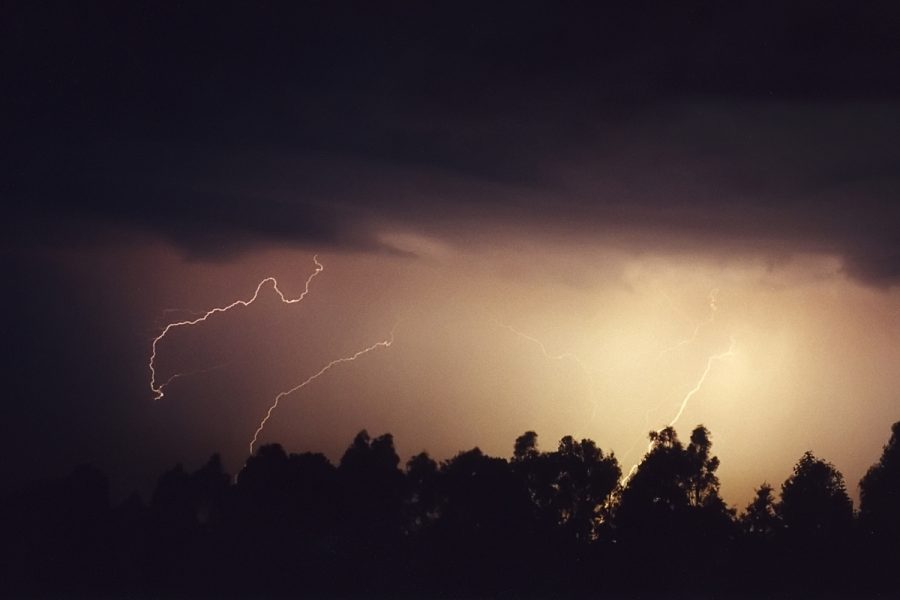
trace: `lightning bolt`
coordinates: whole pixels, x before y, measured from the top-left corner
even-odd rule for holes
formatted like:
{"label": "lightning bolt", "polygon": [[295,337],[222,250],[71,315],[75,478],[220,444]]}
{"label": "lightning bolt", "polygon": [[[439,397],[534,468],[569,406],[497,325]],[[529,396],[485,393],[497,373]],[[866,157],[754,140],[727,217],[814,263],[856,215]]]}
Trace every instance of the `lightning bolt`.
{"label": "lightning bolt", "polygon": [[[701,375],[693,387],[684,396],[680,404],[679,409],[668,425],[670,427],[674,426],[679,420],[692,397],[698,393],[702,388],[711,370],[714,363],[724,360],[735,355],[736,341],[731,336],[729,348],[726,351],[709,356],[707,360],[706,365]],[[623,488],[634,474],[638,467],[639,463],[635,463],[631,468],[621,484]],[[652,441],[648,446],[648,453],[652,448]]]}
{"label": "lightning bolt", "polygon": [[281,290],[275,277],[267,277],[259,282],[252,296],[246,300],[237,300],[225,306],[210,309],[196,319],[173,322],[166,325],[158,336],[153,339],[151,347],[151,353],[148,365],[151,375],[149,384],[155,400],[161,399],[164,395],[164,388],[176,378],[188,374],[176,374],[161,384],[157,384],[157,376],[155,364],[158,344],[170,331],[177,328],[193,326],[205,321],[215,314],[226,312],[239,306],[246,307],[253,303],[258,297],[263,287],[267,284],[271,284],[274,290],[284,304],[293,304],[301,302],[308,294],[312,280],[324,270],[324,266],[318,261],[318,255],[314,255],[313,260],[316,267],[313,273],[307,278],[303,292],[297,298],[287,298]]}
{"label": "lightning bolt", "polygon": [[[318,255],[314,255],[315,270],[306,280],[303,292],[296,298],[287,298],[279,287],[275,277],[266,277],[260,281],[251,297],[245,300],[239,299],[225,306],[212,308],[203,313],[192,313],[201,315],[194,319],[173,322],[166,325],[158,336],[153,339],[148,367],[151,373],[150,388],[156,401],[164,396],[164,389],[175,380],[185,376],[208,372],[226,366],[223,364],[200,370],[174,374],[162,383],[157,383],[156,360],[158,344],[173,329],[196,325],[205,321],[215,314],[226,312],[237,307],[246,307],[255,302],[264,286],[270,284],[283,304],[295,304],[300,302],[308,295],[313,279],[325,269],[318,259]],[[295,386],[276,395],[271,405],[255,430],[249,445],[249,451],[252,456],[254,447],[269,420],[282,399],[300,390],[313,382],[338,365],[356,360],[364,355],[377,349],[390,347],[394,341],[395,324],[388,339],[377,342],[351,355],[332,360],[314,374]],[[181,312],[182,308],[165,312]]]}
{"label": "lightning bolt", "polygon": [[704,370],[701,376],[695,385],[684,397],[681,403],[678,411],[672,420],[668,424],[669,427],[674,426],[679,420],[691,398],[701,389],[712,368],[713,363],[735,355],[735,347],[736,343],[734,338],[732,337],[727,351],[717,354],[711,355],[708,359]]}
{"label": "lightning bolt", "polygon": [[592,400],[592,412],[590,421],[594,420],[597,410],[597,403],[593,396],[595,385],[595,381],[594,376],[584,361],[577,355],[570,352],[566,352],[559,354],[553,354],[549,352],[545,344],[537,338],[520,331],[509,325],[495,319],[494,322],[497,326],[507,329],[517,336],[538,346],[545,357],[549,359],[558,361],[571,360],[578,366],[589,382]]}
{"label": "lightning bolt", "polygon": [[388,339],[375,343],[349,356],[336,359],[331,361],[314,374],[295,386],[276,395],[264,418],[260,422],[249,444],[249,451],[251,455],[261,433],[282,399],[300,390],[313,382],[334,367],[340,364],[354,361],[362,356],[379,348],[388,348],[394,343],[394,332],[396,326],[392,329]]}
{"label": "lightning bolt", "polygon": [[524,333],[507,324],[495,320],[496,325],[504,328],[510,331],[520,337],[535,344],[539,347],[546,358],[554,360],[564,360],[569,359],[573,361],[589,375],[589,371],[585,363],[576,355],[570,352],[566,352],[561,354],[551,354],[544,343],[534,337]]}
{"label": "lightning bolt", "polygon": [[[706,319],[701,321],[696,322],[695,326],[691,335],[662,350],[657,357],[657,361],[661,359],[666,355],[673,351],[685,346],[693,343],[697,338],[702,328],[713,323],[718,309],[718,296],[720,292],[719,288],[714,288],[707,294],[709,313]],[[644,419],[645,427],[650,427],[650,415],[658,412],[665,402],[661,401],[654,407],[644,411]],[[664,295],[673,310],[677,311],[680,314],[687,320],[692,320],[676,306],[672,302],[668,295]],[[622,456],[625,457],[629,456],[634,449],[640,442],[644,438],[639,438],[634,442]]]}
{"label": "lightning bolt", "polygon": [[223,363],[212,367],[181,373],[175,373],[162,384],[158,387],[163,388],[167,386],[177,379],[184,377],[207,373],[224,367],[231,363]]}

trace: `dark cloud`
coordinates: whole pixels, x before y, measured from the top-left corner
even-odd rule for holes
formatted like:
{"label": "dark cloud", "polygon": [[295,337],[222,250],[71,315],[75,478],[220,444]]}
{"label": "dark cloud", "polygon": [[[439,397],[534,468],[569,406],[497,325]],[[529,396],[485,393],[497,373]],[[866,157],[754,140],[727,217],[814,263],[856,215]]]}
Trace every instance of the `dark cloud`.
{"label": "dark cloud", "polygon": [[419,228],[452,238],[467,229],[506,226],[593,239],[609,236],[643,249],[689,248],[764,253],[821,252],[841,255],[851,275],[874,284],[900,281],[900,217],[895,200],[900,167],[900,80],[893,75],[900,64],[899,11],[893,3],[802,2],[724,3],[558,3],[303,3],[262,9],[253,4],[134,5],[91,3],[72,6],[15,1],[7,5],[3,36],[10,93],[4,97],[4,160],[10,171],[2,190],[19,240],[36,233],[15,223],[78,220],[144,231],[171,239],[195,257],[222,259],[259,244],[296,244],[378,250],[376,223]]}

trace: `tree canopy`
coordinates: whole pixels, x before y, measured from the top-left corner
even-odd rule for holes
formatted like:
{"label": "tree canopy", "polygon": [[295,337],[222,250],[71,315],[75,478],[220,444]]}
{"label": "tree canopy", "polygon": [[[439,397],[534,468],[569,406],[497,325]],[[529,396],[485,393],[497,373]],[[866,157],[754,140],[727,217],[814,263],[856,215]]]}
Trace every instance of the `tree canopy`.
{"label": "tree canopy", "polygon": [[278,444],[262,445],[233,479],[226,473],[218,455],[193,472],[178,465],[161,476],[147,505],[134,495],[116,506],[110,502],[107,479],[98,470],[86,466],[64,479],[44,483],[2,498],[3,560],[0,576],[14,595],[121,595],[139,591],[150,596],[285,595],[299,596],[417,595],[624,595],[648,592],[767,593],[771,590],[870,593],[893,591],[898,548],[900,423],[896,423],[881,457],[860,482],[862,505],[857,521],[840,471],[811,452],[804,452],[780,490],[764,482],[740,516],[722,500],[711,431],[699,424],[684,444],[672,426],[649,434],[650,448],[631,476],[624,477],[616,456],[591,440],[565,436],[549,450],[541,450],[537,432],[528,430],[514,441],[510,458],[489,456],[476,447],[439,462],[421,451],[402,466],[390,433],[373,437],[361,430],[336,465],[319,453],[288,453]]}

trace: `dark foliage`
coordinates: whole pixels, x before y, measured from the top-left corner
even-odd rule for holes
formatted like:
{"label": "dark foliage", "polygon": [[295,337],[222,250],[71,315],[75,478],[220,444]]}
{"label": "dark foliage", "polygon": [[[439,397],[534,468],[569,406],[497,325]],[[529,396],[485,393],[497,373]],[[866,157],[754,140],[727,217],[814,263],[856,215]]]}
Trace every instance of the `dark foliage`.
{"label": "dark foliage", "polygon": [[869,469],[860,482],[860,510],[859,519],[868,559],[867,563],[871,569],[869,578],[877,587],[900,590],[900,507],[900,422],[893,423],[891,436],[879,461]]}
{"label": "dark foliage", "polygon": [[217,455],[193,473],[178,465],[161,477],[147,505],[136,494],[115,507],[110,502],[106,476],[86,466],[64,479],[43,483],[2,499],[3,560],[0,578],[6,595],[34,597],[321,597],[325,596],[458,597],[626,597],[817,596],[892,597],[898,588],[896,565],[900,564],[900,423],[896,423],[882,457],[860,482],[862,505],[857,519],[840,473],[832,465],[805,452],[776,497],[774,488],[764,482],[740,517],[721,500],[710,431],[699,425],[684,445],[671,427],[650,434],[651,447],[636,470],[625,478],[614,455],[605,453],[592,441],[564,437],[554,451],[540,452],[537,433],[530,431],[516,439],[511,460],[487,456],[477,447],[438,464],[424,452],[411,458],[402,470],[389,433],[373,439],[362,430],[336,466],[320,453],[287,454],[278,444],[262,446],[233,480],[226,474]]}

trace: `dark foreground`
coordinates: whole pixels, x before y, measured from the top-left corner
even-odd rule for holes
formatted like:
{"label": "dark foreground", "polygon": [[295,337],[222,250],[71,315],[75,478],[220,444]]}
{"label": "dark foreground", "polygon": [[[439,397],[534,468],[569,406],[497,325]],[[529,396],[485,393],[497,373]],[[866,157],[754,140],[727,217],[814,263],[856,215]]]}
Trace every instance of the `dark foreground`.
{"label": "dark foreground", "polygon": [[778,499],[766,483],[740,515],[721,500],[709,431],[699,426],[684,445],[671,428],[651,435],[652,447],[633,476],[625,480],[615,456],[605,454],[592,441],[563,438],[554,452],[539,452],[536,433],[528,432],[516,440],[511,460],[486,456],[476,448],[439,464],[422,453],[401,468],[390,434],[374,438],[360,432],[336,467],[320,454],[286,454],[279,445],[263,446],[233,482],[216,457],[192,474],[178,466],[161,477],[148,504],[134,496],[115,506],[110,503],[106,476],[91,467],[81,467],[66,479],[38,484],[2,499],[2,592],[11,597],[232,597],[635,598],[900,598],[900,426],[898,422],[881,459],[860,482],[861,510],[854,511],[839,471],[807,452],[781,487]]}

